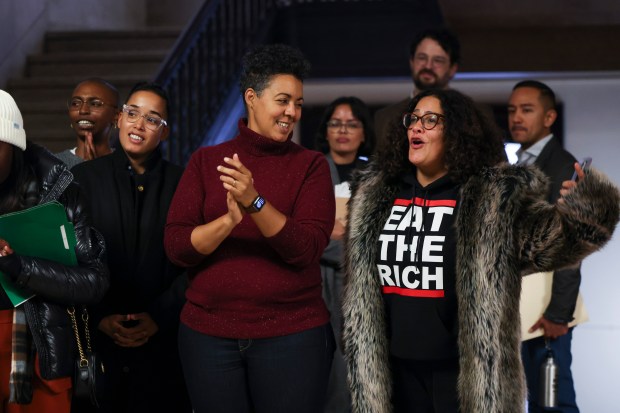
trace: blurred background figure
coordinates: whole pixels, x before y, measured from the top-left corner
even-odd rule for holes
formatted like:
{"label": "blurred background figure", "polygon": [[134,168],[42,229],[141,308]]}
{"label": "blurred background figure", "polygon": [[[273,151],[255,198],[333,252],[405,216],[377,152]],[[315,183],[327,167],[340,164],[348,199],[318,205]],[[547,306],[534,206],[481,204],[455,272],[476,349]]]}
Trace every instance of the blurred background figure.
{"label": "blurred background figure", "polygon": [[117,140],[116,121],[118,116],[119,96],[118,90],[111,83],[99,78],[92,78],[82,81],[77,85],[67,103],[71,127],[76,135],[76,147],[54,154],[70,168],[75,165],[84,161],[93,159],[111,153]]}
{"label": "blurred background figure", "polygon": [[399,102],[393,104],[376,111],[374,119],[378,143],[384,142],[389,131],[390,125],[394,122],[399,125],[403,114],[406,110],[411,99],[419,92],[431,89],[445,89],[449,87],[449,83],[457,72],[461,57],[459,40],[453,32],[445,28],[431,28],[419,32],[412,41],[410,46],[409,63],[414,88],[408,97]]}
{"label": "blurred background figure", "polygon": [[316,148],[325,154],[330,167],[331,177],[336,197],[336,216],[334,228],[330,237],[330,241],[321,258],[321,271],[323,286],[323,297],[330,313],[330,318],[336,339],[337,346],[330,375],[325,411],[327,413],[340,413],[352,411],[346,375],[346,366],[344,362],[340,340],[342,321],[341,300],[344,274],[341,270],[343,257],[343,237],[346,226],[346,203],[350,196],[349,181],[354,170],[364,167],[368,163],[368,158],[374,149],[375,138],[371,115],[365,103],[357,97],[340,97],[330,103],[323,114],[316,136]]}

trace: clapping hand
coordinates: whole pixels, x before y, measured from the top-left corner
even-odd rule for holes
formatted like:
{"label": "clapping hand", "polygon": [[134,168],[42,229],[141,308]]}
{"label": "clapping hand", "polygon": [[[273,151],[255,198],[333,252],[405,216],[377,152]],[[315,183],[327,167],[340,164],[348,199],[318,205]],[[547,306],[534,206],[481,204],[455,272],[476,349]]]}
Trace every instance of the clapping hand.
{"label": "clapping hand", "polygon": [[88,131],[85,132],[84,147],[84,160],[92,160],[97,158],[96,148],[95,147],[92,132]]}
{"label": "clapping hand", "polygon": [[254,183],[251,171],[242,164],[236,152],[232,158],[226,157],[223,159],[227,166],[218,165],[217,170],[221,173],[220,178],[224,187],[233,198],[243,207],[248,207],[259,194],[254,187]]}

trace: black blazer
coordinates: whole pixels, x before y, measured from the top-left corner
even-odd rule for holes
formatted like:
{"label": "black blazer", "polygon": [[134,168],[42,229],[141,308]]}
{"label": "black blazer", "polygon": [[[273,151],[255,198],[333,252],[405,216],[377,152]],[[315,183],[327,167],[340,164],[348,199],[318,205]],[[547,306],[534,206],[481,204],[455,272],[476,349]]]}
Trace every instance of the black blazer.
{"label": "black blazer", "polygon": [[[554,271],[551,301],[544,314],[548,320],[559,323],[566,323],[572,321],[579,289],[581,278],[580,268]],[[548,195],[549,202],[556,202],[560,196],[559,192],[563,181],[570,179],[574,171],[575,157],[564,149],[557,138],[553,137],[544,147],[534,164],[540,168],[550,179],[550,185]]]}
{"label": "black blazer", "polygon": [[145,174],[140,175],[132,174],[127,157],[122,149],[117,149],[115,153],[73,166],[72,172],[85,193],[92,212],[93,224],[104,236],[108,252],[108,263],[110,271],[110,289],[101,302],[93,308],[91,316],[94,326],[106,315],[148,312],[158,325],[161,333],[176,337],[179,313],[184,301],[184,292],[177,289],[182,269],[172,264],[165,254],[163,243],[164,228],[170,203],[184,169],[164,160],[158,149],[149,157]]}

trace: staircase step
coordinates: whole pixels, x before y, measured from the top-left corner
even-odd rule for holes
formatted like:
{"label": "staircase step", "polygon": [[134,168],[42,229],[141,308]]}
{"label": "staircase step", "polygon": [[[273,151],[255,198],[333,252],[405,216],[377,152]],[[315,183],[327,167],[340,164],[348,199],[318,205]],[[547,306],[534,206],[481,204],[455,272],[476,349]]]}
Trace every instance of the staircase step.
{"label": "staircase step", "polygon": [[30,56],[28,60],[27,76],[61,76],[70,73],[87,73],[91,76],[99,76],[104,77],[114,75],[141,75],[145,77],[152,77],[167,56],[166,52],[158,51],[141,51],[139,52],[130,52],[80,53],[72,54],[68,53]]}
{"label": "staircase step", "polygon": [[[66,87],[74,87],[79,82],[89,77],[94,77],[89,74],[68,74],[64,76],[43,76],[20,78],[13,78],[8,81],[8,85],[11,87],[34,88],[39,88],[43,86]],[[116,86],[126,84],[124,85],[129,85],[136,80],[136,75],[114,75],[103,78]]]}
{"label": "staircase step", "polygon": [[[84,77],[42,77],[38,76],[33,78],[23,78],[10,80],[7,85],[7,89],[12,95],[22,110],[30,108],[40,110],[40,108],[60,106],[66,109],[66,102],[71,96],[72,91],[79,82],[85,79]],[[119,90],[121,101],[125,99],[132,86],[139,81],[149,80],[150,76],[143,76],[136,75],[132,76],[120,76],[102,77],[112,84]]]}
{"label": "staircase step", "polygon": [[43,124],[47,130],[70,130],[70,125],[71,121],[68,114],[68,110],[45,111],[31,111],[22,113],[24,121],[24,126],[28,132],[33,128],[40,128]]}
{"label": "staircase step", "polygon": [[182,31],[177,28],[165,29],[122,31],[51,32],[46,34],[43,54],[29,56],[24,78],[8,80],[7,90],[12,94],[21,110],[28,139],[44,146],[54,153],[75,146],[75,135],[71,129],[66,103],[76,85],[83,80],[93,77],[100,77],[108,81],[118,88],[121,100],[125,99],[132,86],[139,81],[152,80]]}
{"label": "staircase step", "polygon": [[155,49],[166,50],[170,50],[181,33],[181,29],[177,28],[164,28],[141,31],[91,31],[69,32],[65,31],[51,32],[46,35],[44,48],[46,52],[89,52],[96,51],[100,52],[109,51],[136,50],[151,50]]}
{"label": "staircase step", "polygon": [[135,61],[161,59],[167,55],[167,51],[158,49],[156,50],[128,50],[100,52],[74,52],[52,53],[47,53],[32,55],[28,57],[28,63],[63,63],[67,61],[76,61],[107,62],[121,60]]}
{"label": "staircase step", "polygon": [[62,130],[52,130],[37,128],[28,128],[26,125],[26,133],[27,139],[45,147],[49,150],[54,153],[62,151],[62,150],[75,147],[76,136],[68,127]]}

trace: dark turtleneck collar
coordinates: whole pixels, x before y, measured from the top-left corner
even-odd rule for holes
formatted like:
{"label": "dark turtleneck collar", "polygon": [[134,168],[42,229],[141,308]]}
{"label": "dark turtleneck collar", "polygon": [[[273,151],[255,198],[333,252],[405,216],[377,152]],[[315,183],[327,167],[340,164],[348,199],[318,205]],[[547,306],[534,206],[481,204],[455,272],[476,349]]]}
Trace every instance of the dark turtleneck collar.
{"label": "dark turtleneck collar", "polygon": [[290,150],[295,145],[292,141],[292,133],[290,134],[285,142],[279,142],[261,135],[255,132],[247,127],[247,119],[243,118],[238,121],[239,134],[236,139],[243,147],[246,151],[255,156],[269,156],[282,154]]}

